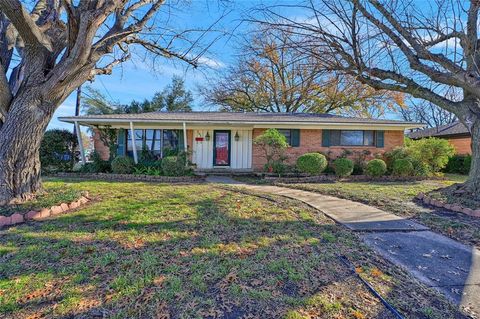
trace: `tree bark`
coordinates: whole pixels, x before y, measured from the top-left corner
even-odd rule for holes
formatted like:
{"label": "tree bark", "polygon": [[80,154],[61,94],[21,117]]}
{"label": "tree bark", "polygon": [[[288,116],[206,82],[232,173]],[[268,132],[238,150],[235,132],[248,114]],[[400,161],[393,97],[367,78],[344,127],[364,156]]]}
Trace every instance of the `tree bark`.
{"label": "tree bark", "polygon": [[475,117],[473,124],[471,128],[472,144],[471,143],[472,151],[472,157],[471,168],[469,173],[469,177],[466,183],[468,189],[476,198],[480,198],[480,117]]}
{"label": "tree bark", "polygon": [[3,125],[0,130],[0,205],[10,204],[24,201],[30,199],[33,194],[41,190],[41,171],[39,155],[39,149],[44,132],[53,114],[53,109],[49,103],[43,102],[34,91],[29,90],[19,95],[12,101],[10,110]]}

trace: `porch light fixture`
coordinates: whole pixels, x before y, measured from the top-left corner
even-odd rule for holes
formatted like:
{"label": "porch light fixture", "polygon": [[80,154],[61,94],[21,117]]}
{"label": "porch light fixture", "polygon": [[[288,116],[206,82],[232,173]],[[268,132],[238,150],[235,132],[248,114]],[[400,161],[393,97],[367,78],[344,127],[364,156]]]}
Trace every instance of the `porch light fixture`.
{"label": "porch light fixture", "polygon": [[210,140],[210,136],[208,131],[205,136],[205,140],[208,141]]}
{"label": "porch light fixture", "polygon": [[238,131],[237,131],[234,137],[235,141],[239,141],[240,137],[238,133]]}

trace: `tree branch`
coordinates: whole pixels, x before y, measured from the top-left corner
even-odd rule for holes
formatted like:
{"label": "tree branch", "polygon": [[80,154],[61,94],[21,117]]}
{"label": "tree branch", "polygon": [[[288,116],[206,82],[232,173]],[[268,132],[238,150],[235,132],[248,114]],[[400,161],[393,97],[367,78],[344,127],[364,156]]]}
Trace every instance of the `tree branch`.
{"label": "tree branch", "polygon": [[23,5],[17,0],[2,0],[0,3],[0,9],[9,19],[15,27],[26,44],[45,47],[48,51],[53,51],[52,44],[50,40],[39,27],[31,17],[30,15]]}

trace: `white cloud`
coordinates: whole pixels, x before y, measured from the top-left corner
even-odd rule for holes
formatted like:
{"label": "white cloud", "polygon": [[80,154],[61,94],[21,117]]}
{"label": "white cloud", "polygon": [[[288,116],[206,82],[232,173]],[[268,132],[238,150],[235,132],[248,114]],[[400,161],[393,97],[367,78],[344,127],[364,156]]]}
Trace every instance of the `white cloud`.
{"label": "white cloud", "polygon": [[222,61],[215,59],[202,56],[198,60],[199,63],[207,66],[213,68],[217,69],[224,68],[225,66],[225,65]]}

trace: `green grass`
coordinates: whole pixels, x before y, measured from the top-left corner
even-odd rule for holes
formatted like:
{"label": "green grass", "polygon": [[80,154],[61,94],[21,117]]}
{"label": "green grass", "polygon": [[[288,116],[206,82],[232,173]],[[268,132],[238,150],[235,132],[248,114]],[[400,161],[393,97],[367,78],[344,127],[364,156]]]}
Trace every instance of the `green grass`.
{"label": "green grass", "polygon": [[76,200],[81,196],[81,192],[70,183],[66,183],[60,180],[53,180],[44,184],[44,190],[32,200],[18,205],[0,206],[0,215],[9,216],[17,212],[26,212],[32,210],[37,210],[42,208],[46,208],[63,203],[69,203]]}
{"label": "green grass", "polygon": [[435,190],[444,188],[456,183],[461,183],[466,180],[466,176],[462,175],[447,174],[445,180],[429,180],[410,182],[347,182],[325,183],[281,184],[282,186],[296,188],[349,199],[371,205],[394,213],[403,217],[413,218],[439,232],[468,244],[480,246],[480,219],[461,214],[439,210],[433,210],[423,206],[414,200],[415,196],[420,192],[427,193]]}
{"label": "green grass", "polygon": [[[71,214],[60,215],[42,222],[32,222],[3,230],[0,237],[0,312],[3,318],[45,317],[49,318],[90,317],[103,314],[109,318],[238,318],[242,317],[261,318],[350,318],[360,314],[367,318],[384,317],[386,310],[343,265],[335,256],[344,255],[365,271],[365,277],[408,317],[422,317],[425,308],[443,314],[445,318],[463,318],[452,305],[367,249],[355,235],[309,207],[278,197],[262,198],[208,185],[170,185],[135,183],[117,183],[82,181],[67,181],[68,186],[78,191],[88,191],[99,200]],[[63,185],[64,181],[50,180],[45,183],[47,188]],[[371,269],[377,269],[383,276],[370,276]]]}

